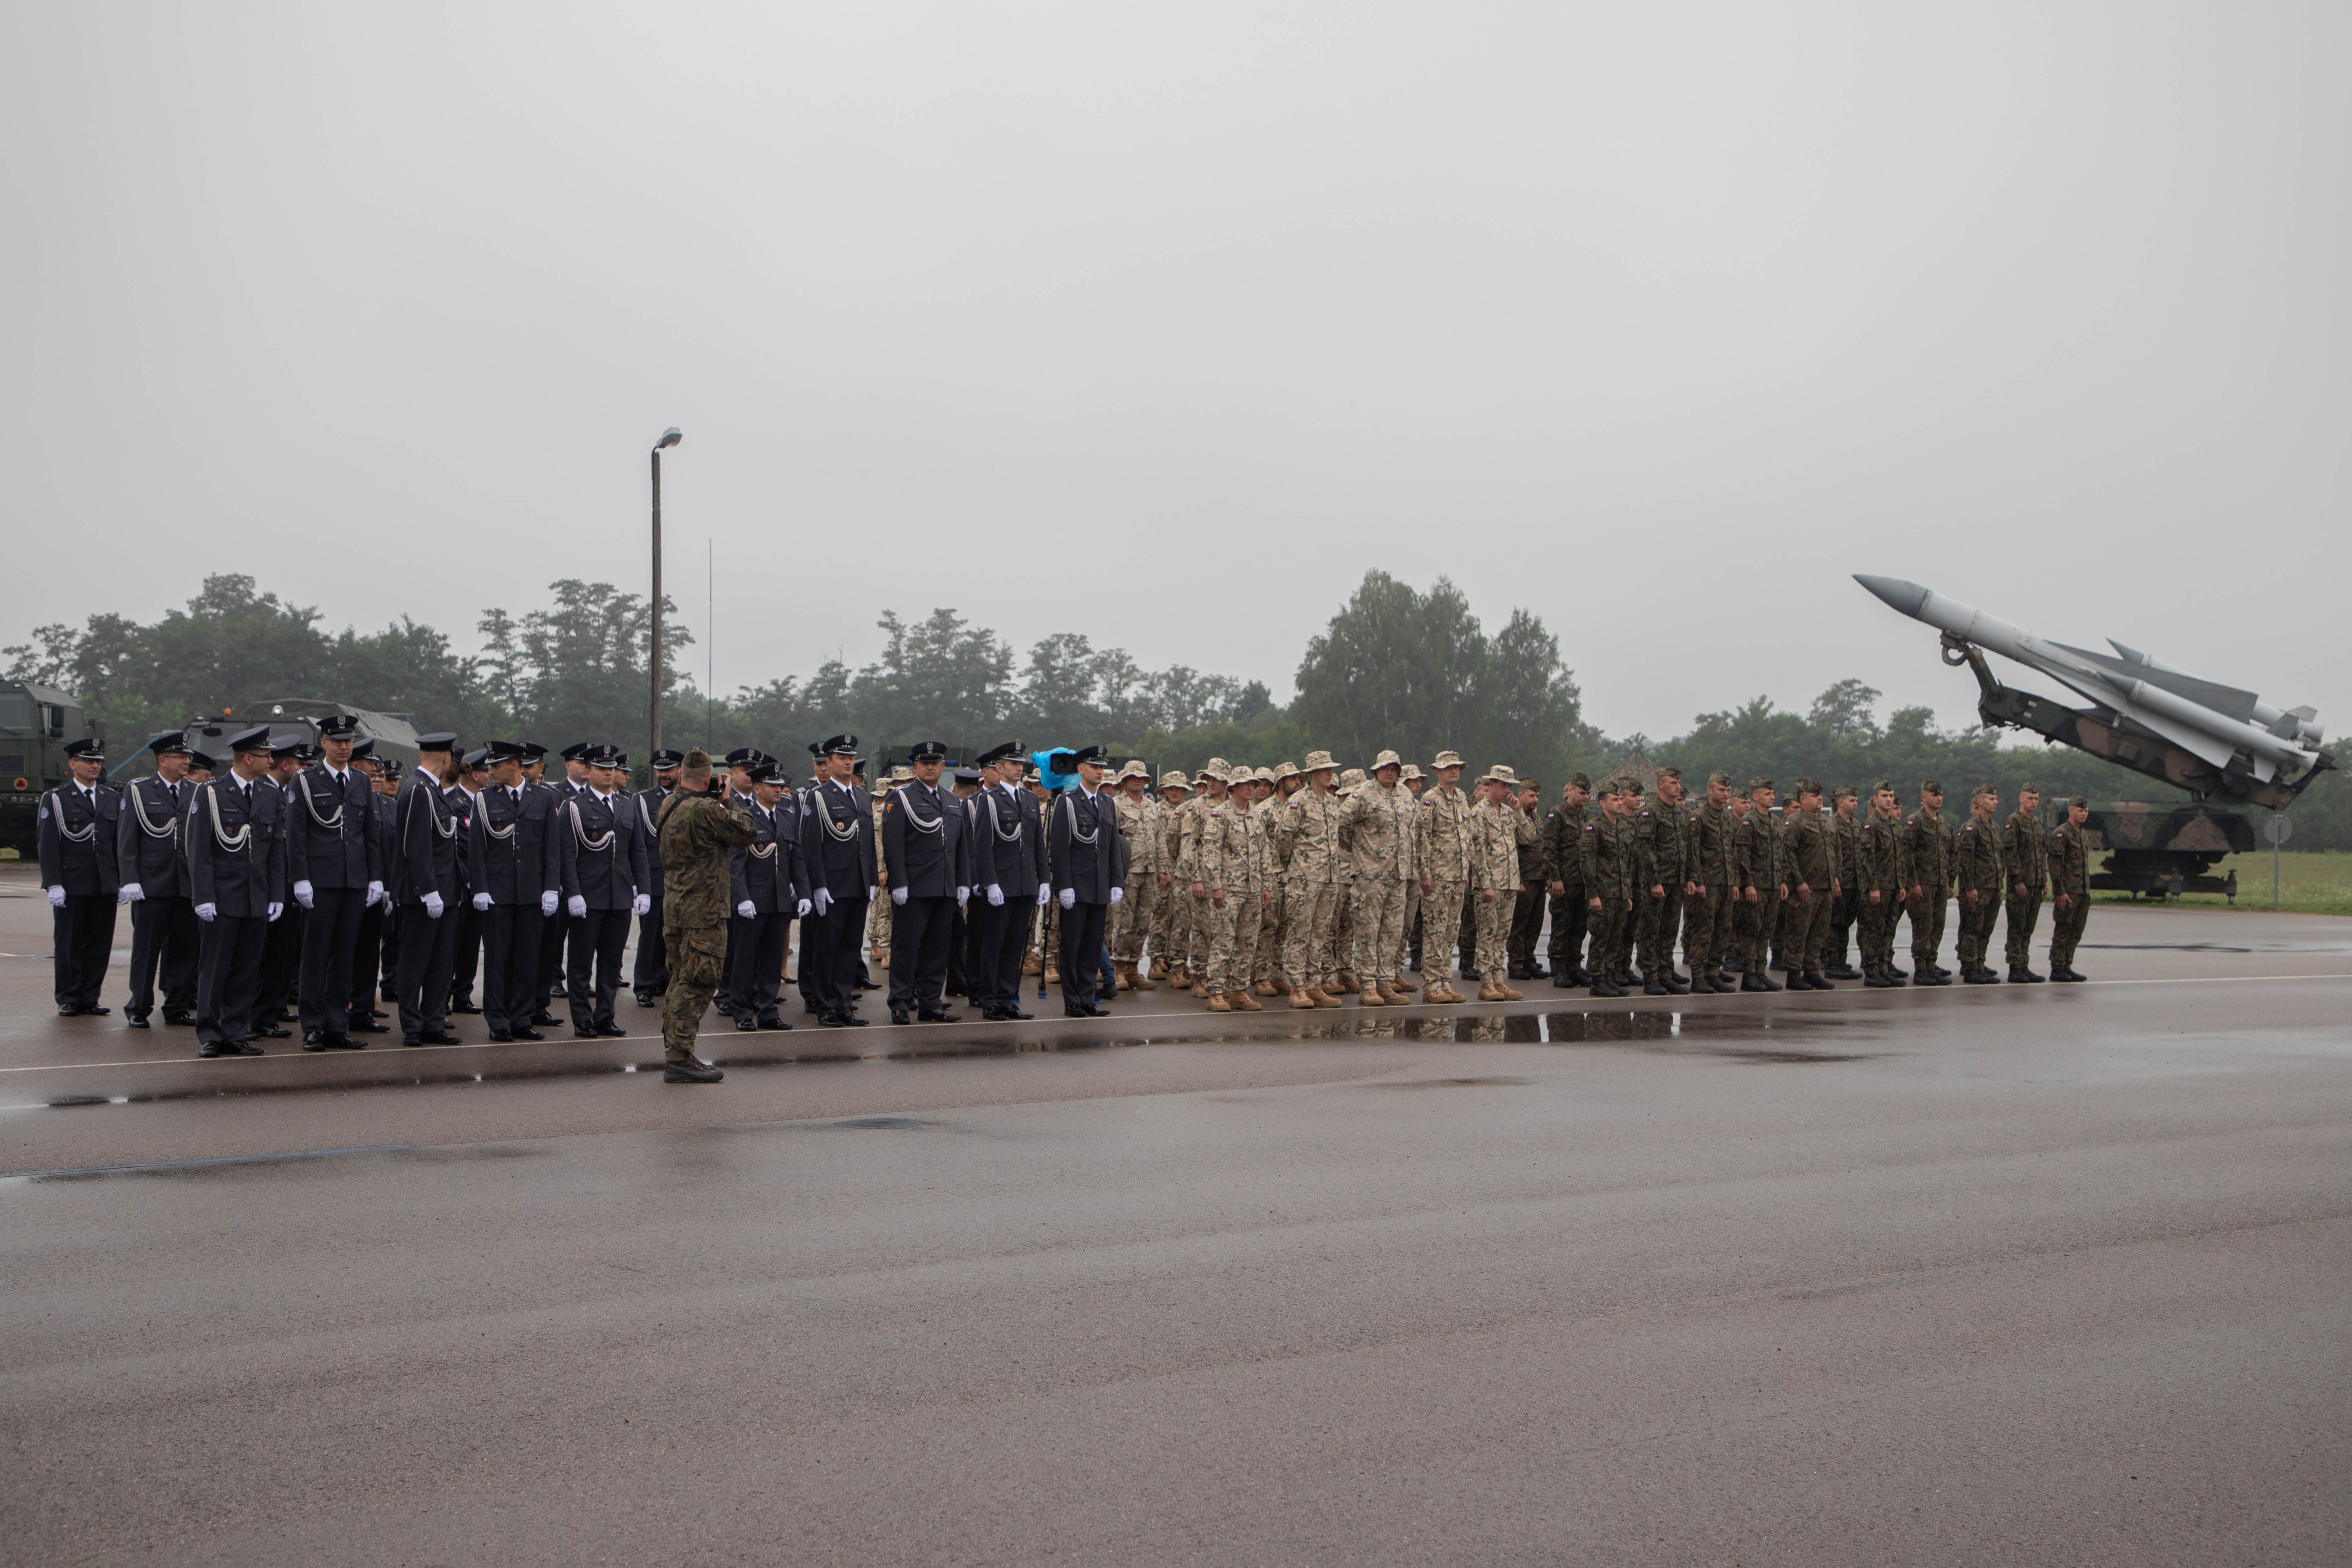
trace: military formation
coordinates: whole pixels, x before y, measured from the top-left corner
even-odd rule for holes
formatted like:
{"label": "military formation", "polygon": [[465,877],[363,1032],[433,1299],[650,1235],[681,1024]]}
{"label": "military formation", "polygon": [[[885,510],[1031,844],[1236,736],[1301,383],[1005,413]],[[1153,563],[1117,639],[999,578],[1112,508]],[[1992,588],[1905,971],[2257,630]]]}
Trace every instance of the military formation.
{"label": "military formation", "polygon": [[[2081,981],[2073,963],[2088,910],[2087,803],[2076,796],[2049,829],[2030,784],[2004,820],[1994,786],[1979,785],[1957,823],[1930,779],[1906,816],[1890,780],[1860,793],[1800,779],[1784,805],[1771,779],[1714,773],[1696,799],[1670,765],[1654,782],[1574,775],[1545,813],[1538,784],[1497,763],[1465,784],[1464,758],[1441,750],[1425,771],[1390,750],[1344,770],[1327,751],[1269,768],[1212,760],[1189,776],[1084,749],[1051,781],[1013,741],[958,766],[939,742],[917,745],[873,787],[854,734],[814,743],[805,784],[763,751],[655,752],[650,787],[631,791],[626,753],[586,742],[561,751],[501,740],[465,752],[452,733],[424,734],[406,776],[379,763],[351,714],[320,720],[318,744],[258,727],[229,738],[218,760],[170,733],[151,742],[152,772],[115,787],[95,741],[68,746],[72,779],[44,795],[37,814],[42,883],[55,911],[55,999],[62,1016],[98,1015],[120,910],[133,925],[125,1022],[192,1027],[200,1056],[260,1055],[256,1040],[294,1037],[307,1052],[355,1049],[396,1028],[404,1046],[456,1045],[452,1016],[481,1015],[492,1041],[622,1037],[617,994],[661,1008],[670,1081],[717,1081],[692,1046],[713,1005],[740,1030],[790,1029],[780,1003],[797,932],[802,1008],[824,1027],[860,1027],[864,994],[884,989],[891,1022],[954,1022],[953,997],[992,1020],[1020,1020],[1026,977],[1058,987],[1066,1016],[1103,1017],[1121,992],[1184,988],[1213,1012],[1405,1005],[1417,989],[1430,1004],[1520,1000],[1515,981],[1588,987],[1594,996],[2002,982],[1990,957],[2002,921],[2008,982]],[[2031,968],[2032,944],[2046,902],[2053,911],[2047,977]],[[1947,920],[1957,920],[1958,971],[1937,965]],[[1906,920],[1911,969],[1895,963]]]}

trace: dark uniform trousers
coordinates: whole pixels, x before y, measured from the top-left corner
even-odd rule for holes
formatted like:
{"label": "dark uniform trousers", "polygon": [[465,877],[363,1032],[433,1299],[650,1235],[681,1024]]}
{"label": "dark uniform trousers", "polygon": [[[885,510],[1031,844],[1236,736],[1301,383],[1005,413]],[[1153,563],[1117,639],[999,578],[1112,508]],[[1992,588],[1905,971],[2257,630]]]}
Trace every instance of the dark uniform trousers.
{"label": "dark uniform trousers", "polygon": [[555,914],[548,918],[541,937],[540,971],[537,979],[540,995],[543,998],[558,994],[563,989],[563,981],[568,973],[564,960],[565,943],[572,921],[567,910],[560,905]]}
{"label": "dark uniform trousers", "polygon": [[2022,898],[2012,890],[2007,896],[2006,951],[2007,963],[2013,968],[2030,968],[2032,942],[2042,902],[2042,889],[2037,886]]}
{"label": "dark uniform trousers", "polygon": [[971,999],[980,1005],[1007,1008],[1016,1007],[1021,998],[1022,966],[1037,906],[1034,895],[1016,897],[1007,894],[1002,906],[989,905],[977,891],[971,906],[975,911],[977,961],[972,979],[976,989]]}
{"label": "dark uniform trousers", "polygon": [[664,898],[656,879],[656,888],[650,892],[651,907],[646,914],[638,918],[637,944],[632,976],[632,989],[641,1002],[667,990],[669,978],[664,925]]}
{"label": "dark uniform trousers", "polygon": [[787,942],[793,916],[790,911],[770,911],[745,917],[736,913],[729,917],[726,958],[733,972],[728,976],[726,1009],[738,1020],[749,1019],[766,1024],[781,1023],[778,1002]]}
{"label": "dark uniform trousers", "polygon": [[548,923],[535,900],[519,904],[495,904],[481,913],[482,966],[482,1004],[486,1026],[492,1030],[511,1031],[528,1027],[544,1005],[544,994],[537,990],[541,938]]}
{"label": "dark uniform trousers", "polygon": [[64,908],[53,910],[54,995],[58,1006],[89,1007],[98,1005],[110,956],[118,907],[117,897],[113,894],[68,894]]}
{"label": "dark uniform trousers", "polygon": [[1675,943],[1679,932],[1683,895],[1679,888],[1669,888],[1663,897],[1653,897],[1645,885],[1637,891],[1636,903],[1639,915],[1639,970],[1645,979],[1665,980],[1674,976]]}
{"label": "dark uniform trousers", "polygon": [[1550,931],[1548,952],[1549,966],[1557,973],[1564,968],[1571,971],[1582,968],[1584,943],[1589,931],[1589,903],[1580,881],[1566,893],[1549,900]]}
{"label": "dark uniform trousers", "polygon": [[289,892],[285,892],[281,918],[270,923],[266,936],[261,963],[259,997],[256,1009],[257,1018],[271,1022],[289,1013],[295,1005],[304,944],[307,913]]}
{"label": "dark uniform trousers", "polygon": [[[1093,1006],[1109,906],[1080,900],[1060,914],[1059,981],[1066,1006]],[[1248,960],[1245,954],[1240,960],[1245,974]]]}
{"label": "dark uniform trousers", "polygon": [[389,900],[385,898],[361,910],[351,963],[348,1016],[366,1016],[374,1010]]}
{"label": "dark uniform trousers", "polygon": [[1693,903],[1687,916],[1685,932],[1685,957],[1695,977],[1703,974],[1712,977],[1724,963],[1735,960],[1734,922],[1737,912],[1733,889],[1721,881],[1710,882],[1705,894]]}
{"label": "dark uniform trousers", "polygon": [[1899,889],[1879,889],[1879,903],[1869,902],[1869,889],[1858,892],[1861,966],[1865,974],[1887,974],[1893,967],[1895,931],[1902,910]]}
{"label": "dark uniform trousers", "polygon": [[1633,915],[1622,898],[1603,896],[1600,910],[1591,910],[1589,894],[1587,912],[1591,940],[1590,973],[1593,983],[1614,979],[1625,967],[1629,945],[1627,926]]}
{"label": "dark uniform trousers", "polygon": [[[297,993],[300,1026],[304,1032],[348,1033],[351,999],[355,990],[352,973],[356,963],[366,893],[364,889],[314,888],[313,907],[308,913],[300,948]],[[299,911],[289,907],[289,917]]]}
{"label": "dark uniform trousers", "polygon": [[444,1030],[454,957],[457,924],[454,909],[445,907],[442,918],[435,919],[422,903],[410,903],[396,911],[398,947],[396,975],[400,1027],[404,1035]]}
{"label": "dark uniform trousers", "polygon": [[958,906],[950,919],[944,994],[950,996],[963,996],[970,991],[972,922],[962,907]]}
{"label": "dark uniform trousers", "polygon": [[168,1016],[190,1016],[195,1005],[202,923],[194,918],[193,900],[184,897],[149,897],[131,905],[132,940],[131,953],[129,998],[125,1009],[127,1016],[143,1018],[151,1013],[160,969],[163,1008]]}
{"label": "dark uniform trousers", "polygon": [[483,912],[474,909],[469,896],[463,896],[457,910],[449,911],[457,920],[450,995],[452,1004],[471,1004],[479,968],[483,927]]}
{"label": "dark uniform trousers", "polygon": [[585,915],[570,917],[568,932],[567,986],[571,1016],[575,1029],[591,1028],[614,1023],[614,1001],[618,990],[622,960],[633,915],[626,907],[615,910],[590,909]]}
{"label": "dark uniform trousers", "polygon": [[267,916],[222,916],[201,923],[195,1028],[198,1044],[217,1044],[249,1040],[254,1027],[254,1011],[268,922]]}
{"label": "dark uniform trousers", "polygon": [[858,999],[858,983],[865,973],[862,960],[863,937],[870,900],[861,898],[832,900],[827,912],[803,921],[802,963],[803,978],[808,982],[819,1013],[851,1012]]}
{"label": "dark uniform trousers", "polygon": [[1832,902],[1828,926],[1822,954],[1824,968],[1849,968],[1850,938],[1858,920],[1862,893],[1848,882]]}
{"label": "dark uniform trousers", "polygon": [[894,906],[890,947],[890,975],[887,993],[888,1006],[894,1011],[911,1008],[919,1012],[937,1012],[943,1008],[957,906],[952,895],[930,897],[910,896],[904,905]]}
{"label": "dark uniform trousers", "polygon": [[397,1003],[399,981],[401,937],[403,923],[399,911],[392,908],[388,900],[378,907],[383,911],[380,930],[380,968],[383,984],[382,999]]}
{"label": "dark uniform trousers", "polygon": [[1541,930],[1545,912],[1546,896],[1541,889],[1521,887],[1515,894],[1514,910],[1507,938],[1507,961],[1512,969],[1525,972],[1532,967],[1536,944]]}
{"label": "dark uniform trousers", "polygon": [[1948,887],[1938,885],[1925,888],[1924,901],[1913,900],[1906,907],[1910,921],[1911,948],[1916,968],[1922,963],[1933,969],[1944,935],[1948,912],[1952,894]]}

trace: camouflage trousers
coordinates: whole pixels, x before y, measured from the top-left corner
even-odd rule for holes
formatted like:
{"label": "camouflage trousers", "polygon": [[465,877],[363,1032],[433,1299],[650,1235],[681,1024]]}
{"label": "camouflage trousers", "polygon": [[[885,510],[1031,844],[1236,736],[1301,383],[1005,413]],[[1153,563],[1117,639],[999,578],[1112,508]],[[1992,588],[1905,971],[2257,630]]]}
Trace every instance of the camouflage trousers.
{"label": "camouflage trousers", "polygon": [[1823,952],[1833,910],[1833,900],[1825,889],[1809,889],[1807,897],[1793,894],[1788,903],[1789,910],[1787,943],[1784,952],[1790,973],[1819,974],[1823,966]]}
{"label": "camouflage trousers", "polygon": [[1823,968],[1843,968],[1847,967],[1850,936],[1858,918],[1860,893],[1854,886],[1845,885],[1832,901],[1828,930],[1822,950]]}
{"label": "camouflage trousers", "polygon": [[2066,907],[2054,909],[2051,946],[2051,962],[2053,967],[2069,968],[2085,927],[2090,901],[2085,894],[2076,893],[2069,897]]}
{"label": "camouflage trousers", "polygon": [[1910,924],[1911,950],[1915,966],[1925,964],[1933,969],[1942,942],[1950,896],[1948,889],[1935,887],[1925,889],[1924,900],[1914,900],[1906,906]]}
{"label": "camouflage trousers", "polygon": [[662,1030],[667,1060],[679,1060],[692,1055],[695,1038],[719,984],[727,946],[726,927],[719,925],[680,927],[673,921],[666,925],[664,936],[670,979],[664,1003]]}
{"label": "camouflage trousers", "polygon": [[1722,964],[1735,958],[1735,923],[1738,906],[1735,904],[1730,887],[1711,883],[1704,895],[1690,903],[1685,921],[1685,956],[1693,976],[1712,976]]}
{"label": "camouflage trousers", "polygon": [[1353,914],[1353,952],[1348,969],[1364,985],[1384,984],[1392,987],[1399,976],[1398,958],[1405,901],[1405,880],[1400,874],[1359,877],[1351,891],[1350,904]]}
{"label": "camouflage trousers", "polygon": [[1589,929],[1589,908],[1580,879],[1570,884],[1565,893],[1549,897],[1550,925],[1548,950],[1548,965],[1557,973],[1564,969],[1572,971],[1583,967],[1585,941]]}
{"label": "camouflage trousers", "polygon": [[1743,943],[1741,955],[1746,972],[1761,974],[1765,968],[1772,941],[1777,931],[1781,901],[1776,888],[1759,888],[1755,903],[1745,902],[1744,893],[1739,909]]}
{"label": "camouflage trousers", "polygon": [[1893,966],[1896,927],[1902,910],[1897,890],[1882,889],[1878,904],[1872,904],[1866,892],[1860,895],[1859,912],[1861,968],[1866,975],[1889,973]]}
{"label": "camouflage trousers", "polygon": [[1591,937],[1591,950],[1587,967],[1592,984],[1606,984],[1626,969],[1633,936],[1630,927],[1635,912],[1622,897],[1601,897],[1600,909],[1592,909],[1588,894],[1587,916]]}
{"label": "camouflage trousers", "polygon": [[1211,900],[1205,920],[1211,931],[1206,984],[1211,995],[1241,990],[1249,985],[1263,910],[1258,894],[1245,890],[1227,889],[1222,908]]}
{"label": "camouflage trousers", "polygon": [[1337,885],[1332,921],[1328,932],[1323,962],[1328,971],[1335,975],[1343,970],[1351,973],[1359,900],[1353,879],[1344,879]]}
{"label": "camouflage trousers", "polygon": [[1491,900],[1475,891],[1470,899],[1476,925],[1476,965],[1482,983],[1501,984],[1508,975],[1507,948],[1515,906],[1514,889],[1506,886]]}
{"label": "camouflage trousers", "polygon": [[1339,889],[1333,882],[1300,878],[1293,878],[1284,890],[1286,929],[1283,967],[1296,988],[1324,985],[1336,978],[1335,966],[1331,966],[1331,928]]}
{"label": "camouflage trousers", "polygon": [[1663,897],[1653,897],[1646,887],[1636,897],[1638,969],[1645,979],[1671,979],[1674,975],[1675,947],[1681,926],[1684,898],[1679,888],[1668,888]]}
{"label": "camouflage trousers", "polygon": [[1514,971],[1524,973],[1533,967],[1536,944],[1541,932],[1545,910],[1545,896],[1541,887],[1522,885],[1513,896],[1513,912],[1507,945],[1509,963]]}
{"label": "camouflage trousers", "polygon": [[1284,889],[1278,885],[1274,889],[1272,904],[1261,911],[1256,948],[1252,965],[1252,973],[1260,979],[1267,979],[1283,973],[1283,952],[1286,931],[1286,897]]}
{"label": "camouflage trousers", "polygon": [[1126,879],[1121,901],[1109,911],[1109,947],[1115,963],[1134,963],[1141,957],[1146,935],[1152,931],[1158,917],[1158,904],[1162,895],[1154,872],[1131,870]]}
{"label": "camouflage trousers", "polygon": [[2042,889],[2037,887],[2022,898],[2012,889],[2007,897],[2006,955],[2008,965],[2013,968],[2031,968],[2031,946],[2042,902]]}
{"label": "camouflage trousers", "polygon": [[1187,965],[1197,982],[1205,975],[1215,930],[1214,907],[1204,898],[1193,898],[1188,887],[1185,894],[1190,918],[1184,952]]}
{"label": "camouflage trousers", "polygon": [[867,945],[886,962],[890,950],[893,928],[892,912],[895,906],[886,888],[880,895],[870,900],[866,936]]}
{"label": "camouflage trousers", "polygon": [[1150,952],[1153,962],[1173,968],[1181,966],[1188,938],[1191,900],[1187,886],[1172,879],[1170,888],[1160,890],[1150,938]]}
{"label": "camouflage trousers", "polygon": [[1432,985],[1453,979],[1455,973],[1456,931],[1459,927],[1467,882],[1458,878],[1452,879],[1434,879],[1432,891],[1423,897],[1422,920],[1424,933],[1422,955],[1423,981]]}
{"label": "camouflage trousers", "polygon": [[1418,879],[1408,877],[1405,881],[1405,903],[1399,925],[1399,938],[1397,947],[1396,971],[1400,975],[1410,966],[1412,951],[1414,945],[1423,896]]}
{"label": "camouflage trousers", "polygon": [[[1958,962],[1964,970],[1983,965],[2001,908],[2000,895],[1997,888],[1963,890],[1959,896],[1958,950]],[[1976,892],[1976,902],[1972,907],[1968,901],[1969,891]]]}

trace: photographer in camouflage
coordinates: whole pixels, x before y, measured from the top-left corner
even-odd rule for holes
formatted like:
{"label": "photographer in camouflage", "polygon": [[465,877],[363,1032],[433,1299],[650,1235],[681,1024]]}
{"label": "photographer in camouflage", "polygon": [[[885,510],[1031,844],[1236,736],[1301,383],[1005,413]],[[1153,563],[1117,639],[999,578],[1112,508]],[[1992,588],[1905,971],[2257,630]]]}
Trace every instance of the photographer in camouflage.
{"label": "photographer in camouflage", "polygon": [[727,919],[731,907],[729,849],[751,844],[757,832],[753,819],[728,777],[714,782],[709,753],[698,747],[687,752],[677,786],[655,816],[664,867],[664,933],[670,979],[664,1008],[665,1083],[718,1083],[722,1070],[693,1055],[694,1040],[720,981],[727,943]]}

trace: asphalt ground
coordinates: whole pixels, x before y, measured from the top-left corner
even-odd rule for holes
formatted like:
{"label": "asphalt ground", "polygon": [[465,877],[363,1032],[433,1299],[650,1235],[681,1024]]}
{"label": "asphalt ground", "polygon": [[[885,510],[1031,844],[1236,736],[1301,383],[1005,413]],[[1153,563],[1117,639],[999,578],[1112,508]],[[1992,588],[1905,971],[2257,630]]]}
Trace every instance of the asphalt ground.
{"label": "asphalt ground", "polygon": [[650,1014],[622,1004],[629,1040],[363,1051],[200,1062],[186,1030],[125,1031],[120,1018],[59,1020],[48,1004],[47,909],[16,870],[0,880],[0,1559],[12,1563],[2342,1563],[2352,1543],[2352,923],[2325,918],[2100,909],[2079,962],[2092,984],[1599,1001],[1538,983],[1517,1005],[1213,1016],[1163,989],[1089,1020],[705,1037],[725,1085],[662,1085]]}

